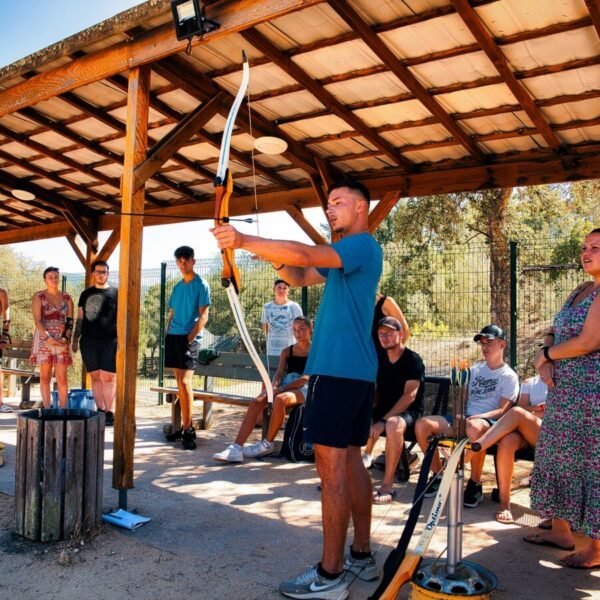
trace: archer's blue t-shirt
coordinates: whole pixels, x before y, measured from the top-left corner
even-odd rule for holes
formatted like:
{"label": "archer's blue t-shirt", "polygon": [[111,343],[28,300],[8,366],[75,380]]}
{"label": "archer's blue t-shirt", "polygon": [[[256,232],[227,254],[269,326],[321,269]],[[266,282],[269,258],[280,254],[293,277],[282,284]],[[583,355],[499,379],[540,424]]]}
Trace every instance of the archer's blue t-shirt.
{"label": "archer's blue t-shirt", "polygon": [[210,290],[206,281],[197,274],[195,274],[194,278],[187,283],[182,278],[174,287],[168,305],[169,309],[173,309],[173,316],[169,326],[168,333],[176,335],[186,335],[192,330],[199,316],[199,307],[211,305]]}
{"label": "archer's blue t-shirt", "polygon": [[377,372],[377,358],[371,334],[375,297],[382,268],[382,252],[380,246],[368,232],[347,236],[330,245],[342,259],[342,269],[317,269],[327,280],[315,324],[314,333],[305,373],[312,375],[322,375],[375,382]]}

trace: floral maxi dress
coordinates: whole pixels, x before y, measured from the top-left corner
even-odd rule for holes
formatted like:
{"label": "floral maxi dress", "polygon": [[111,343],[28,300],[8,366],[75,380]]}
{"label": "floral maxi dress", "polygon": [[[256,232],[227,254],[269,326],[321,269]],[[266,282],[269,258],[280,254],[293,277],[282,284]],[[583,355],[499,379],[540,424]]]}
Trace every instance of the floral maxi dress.
{"label": "floral maxi dress", "polygon": [[[531,506],[544,518],[552,517],[568,521],[572,528],[594,539],[600,539],[600,350],[574,358],[555,361],[555,387],[548,391],[546,409],[536,449],[531,488]],[[559,344],[580,334],[589,309],[599,290],[595,290],[576,306],[572,306],[573,299],[582,288],[576,288],[554,319],[555,344]]]}

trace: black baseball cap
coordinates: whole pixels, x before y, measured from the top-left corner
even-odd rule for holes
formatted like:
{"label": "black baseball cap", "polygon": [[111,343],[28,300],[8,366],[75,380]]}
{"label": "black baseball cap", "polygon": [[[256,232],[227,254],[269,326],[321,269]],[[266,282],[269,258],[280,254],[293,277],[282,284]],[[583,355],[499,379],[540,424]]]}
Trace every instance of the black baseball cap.
{"label": "black baseball cap", "polygon": [[379,320],[376,327],[386,327],[398,331],[402,331],[402,326],[398,319],[390,316],[386,316]]}
{"label": "black baseball cap", "polygon": [[503,329],[494,324],[485,326],[473,339],[477,343],[481,338],[492,339],[498,338],[504,340],[507,338],[506,333]]}

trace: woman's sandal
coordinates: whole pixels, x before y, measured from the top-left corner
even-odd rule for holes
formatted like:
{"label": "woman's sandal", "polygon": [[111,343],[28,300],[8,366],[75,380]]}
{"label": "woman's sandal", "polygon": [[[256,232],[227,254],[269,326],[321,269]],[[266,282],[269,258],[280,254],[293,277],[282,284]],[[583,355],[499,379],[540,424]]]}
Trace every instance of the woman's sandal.
{"label": "woman's sandal", "polygon": [[512,514],[509,509],[505,509],[497,512],[495,518],[499,523],[510,524],[514,523],[514,519]]}
{"label": "woman's sandal", "polygon": [[397,496],[397,491],[393,490],[389,492],[380,490],[374,491],[373,498],[373,504],[388,504],[392,502]]}
{"label": "woman's sandal", "polygon": [[566,556],[560,559],[560,562],[567,567],[575,569],[587,569],[587,570],[600,568],[600,563],[592,564],[586,563],[586,561],[581,559],[581,553],[574,553]]}

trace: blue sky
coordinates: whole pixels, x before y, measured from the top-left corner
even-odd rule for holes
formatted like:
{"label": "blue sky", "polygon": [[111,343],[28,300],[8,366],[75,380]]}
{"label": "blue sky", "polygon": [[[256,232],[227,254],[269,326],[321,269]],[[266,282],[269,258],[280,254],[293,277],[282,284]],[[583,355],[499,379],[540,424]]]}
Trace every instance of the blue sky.
{"label": "blue sky", "polygon": [[[136,0],[33,0],[26,3],[10,0],[0,0],[0,66],[4,66],[52,44],[140,3]],[[208,230],[211,222],[194,222],[152,227],[144,229],[142,262],[144,268],[157,267],[163,260],[171,260],[173,248],[185,244],[195,247],[197,256],[209,256],[218,251]],[[63,272],[80,272],[82,268],[66,239],[54,239],[13,244],[14,249],[43,263],[59,266]],[[285,213],[261,215],[258,233],[263,236],[281,239],[294,239],[310,243],[305,235]],[[307,218],[316,226],[325,219],[320,209],[312,209],[305,212]],[[239,229],[251,234],[257,234],[257,224],[240,224]],[[108,260],[112,269],[118,270],[118,248]],[[100,233],[101,244],[107,239],[109,233]]]}
{"label": "blue sky", "polygon": [[131,7],[140,4],[140,0],[30,0],[25,2],[12,0],[0,0],[0,59],[0,66],[4,66],[89,27]]}

